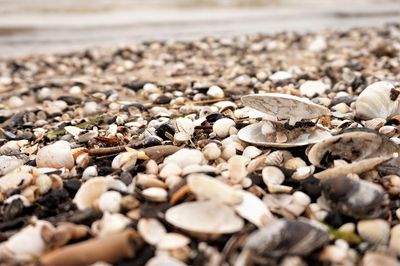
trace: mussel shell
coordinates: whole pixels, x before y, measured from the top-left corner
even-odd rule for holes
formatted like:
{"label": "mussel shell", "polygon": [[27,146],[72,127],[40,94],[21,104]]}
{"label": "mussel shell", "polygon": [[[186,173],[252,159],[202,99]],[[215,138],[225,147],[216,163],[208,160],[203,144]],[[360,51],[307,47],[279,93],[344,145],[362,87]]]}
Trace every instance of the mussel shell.
{"label": "mussel shell", "polygon": [[243,249],[252,251],[256,256],[277,258],[286,255],[298,255],[302,256],[310,254],[314,250],[320,247],[329,241],[329,237],[327,233],[321,229],[305,221],[295,220],[280,219],[272,221],[265,226],[254,232],[249,236]]}
{"label": "mussel shell", "polygon": [[341,176],[343,177],[335,177],[320,181],[320,185],[322,190],[322,194],[329,204],[331,208],[336,210],[340,213],[358,219],[383,217],[387,214],[388,210],[385,204],[387,197],[387,195],[382,187],[371,182],[363,180],[358,180]]}
{"label": "mussel shell", "polygon": [[350,162],[358,161],[363,159],[389,155],[399,150],[397,145],[389,139],[379,134],[373,130],[365,129],[356,129],[352,130],[347,130],[341,134],[327,138],[313,146],[308,153],[308,158],[312,164],[323,168],[327,168],[333,165],[333,160],[340,159]]}
{"label": "mussel shell", "polygon": [[266,141],[266,137],[262,133],[261,129],[263,125],[260,123],[249,125],[239,130],[238,135],[239,139],[245,142],[250,143],[256,146],[273,147],[286,148],[302,146],[317,143],[331,136],[329,132],[323,130],[317,129],[310,134],[306,133],[302,135],[296,139],[285,143],[281,143],[271,142]]}

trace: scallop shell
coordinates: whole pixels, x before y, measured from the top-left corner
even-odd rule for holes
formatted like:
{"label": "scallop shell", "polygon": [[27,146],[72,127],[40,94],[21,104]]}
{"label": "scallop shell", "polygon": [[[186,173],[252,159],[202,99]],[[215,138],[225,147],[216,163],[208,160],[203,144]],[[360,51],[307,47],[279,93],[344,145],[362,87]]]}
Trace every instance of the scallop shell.
{"label": "scallop shell", "polygon": [[357,223],[357,230],[362,239],[373,244],[381,244],[385,245],[388,243],[390,234],[390,225],[386,220],[380,219],[372,219],[370,220],[362,220]]}
{"label": "scallop shell", "polygon": [[353,162],[368,158],[377,157],[391,154],[398,151],[397,145],[393,142],[372,130],[364,129],[363,130],[357,129],[355,130],[349,130],[345,133],[327,138],[316,144],[311,148],[308,154],[308,158],[312,164],[319,167],[326,168],[333,165],[333,159],[342,159],[346,161]]}
{"label": "scallop shell", "polygon": [[385,81],[380,81],[372,84],[362,91],[357,100],[355,104],[356,113],[356,117],[363,119],[385,118],[385,119],[394,115],[399,114],[399,104],[397,98],[399,92],[395,88],[392,83]]}
{"label": "scallop shell", "polygon": [[325,115],[329,115],[330,113],[329,109],[317,104],[313,103],[308,99],[291,95],[275,93],[270,93],[266,94],[261,94],[247,95],[242,97],[241,100],[245,106],[249,106],[264,113],[275,116],[278,119],[289,119],[290,124],[293,125],[294,123],[303,119],[310,119],[319,117]]}
{"label": "scallop shell", "polygon": [[317,143],[327,138],[331,137],[330,133],[324,130],[318,129],[311,133],[307,133],[303,134],[296,139],[288,142],[279,143],[266,141],[266,139],[261,130],[262,126],[262,123],[258,123],[256,124],[249,125],[239,130],[238,135],[239,139],[245,142],[252,144],[256,146],[272,147],[281,148],[286,148],[302,146]]}
{"label": "scallop shell", "polygon": [[306,222],[295,220],[280,219],[272,221],[265,226],[254,232],[249,236],[243,249],[252,251],[256,256],[263,257],[281,257],[287,255],[305,255],[309,254],[314,250],[320,247],[329,241],[329,237],[327,233],[321,229]]}
{"label": "scallop shell", "polygon": [[239,231],[243,228],[244,224],[243,220],[235,214],[232,208],[229,207],[216,202],[208,201],[203,201],[201,202],[187,202],[168,209],[165,215],[167,222],[181,229],[188,231],[197,235],[216,235],[232,233]]}

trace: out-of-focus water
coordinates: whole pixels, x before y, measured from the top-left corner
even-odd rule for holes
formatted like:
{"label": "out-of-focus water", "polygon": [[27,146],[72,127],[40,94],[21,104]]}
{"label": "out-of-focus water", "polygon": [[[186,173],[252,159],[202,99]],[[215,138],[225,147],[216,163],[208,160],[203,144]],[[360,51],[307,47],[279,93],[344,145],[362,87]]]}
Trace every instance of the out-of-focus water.
{"label": "out-of-focus water", "polygon": [[287,30],[308,31],[324,29],[345,29],[356,26],[377,26],[390,22],[400,22],[400,0],[233,0],[81,0],[77,1],[63,0],[0,0],[0,57],[34,53],[44,53],[56,51],[65,51],[95,46],[107,46],[153,39],[192,39],[210,35],[217,36],[229,36],[256,32],[269,33]]}

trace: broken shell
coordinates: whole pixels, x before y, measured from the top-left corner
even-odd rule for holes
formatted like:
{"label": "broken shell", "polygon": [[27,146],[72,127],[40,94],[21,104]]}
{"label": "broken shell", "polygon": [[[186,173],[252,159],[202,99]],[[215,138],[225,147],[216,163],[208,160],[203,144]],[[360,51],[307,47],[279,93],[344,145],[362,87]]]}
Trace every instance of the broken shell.
{"label": "broken shell", "polygon": [[399,113],[399,107],[397,99],[399,93],[391,83],[386,81],[379,81],[381,82],[376,82],[370,85],[362,91],[357,100],[355,104],[356,116],[363,119],[386,118],[390,117]]}
{"label": "broken shell", "polygon": [[112,214],[107,212],[106,211],[101,219],[92,223],[92,228],[91,228],[94,234],[102,237],[108,235],[118,233],[124,230],[131,222],[131,220],[125,216],[121,214],[117,213]]}
{"label": "broken shell", "polygon": [[267,186],[270,185],[279,185],[283,183],[285,179],[285,175],[284,174],[278,167],[271,166],[267,166],[263,168],[262,173],[262,177],[264,182]]}
{"label": "broken shell", "polygon": [[122,197],[120,193],[115,191],[105,191],[100,197],[98,201],[98,205],[100,209],[104,212],[107,212],[116,213],[120,211],[120,205]]}
{"label": "broken shell", "polygon": [[280,219],[278,220],[274,220],[270,222],[265,226],[254,232],[249,236],[244,246],[244,250],[248,250],[252,252],[257,256],[264,257],[280,257],[286,255],[298,255],[302,256],[310,253],[329,241],[329,237],[327,233],[319,228],[310,224],[310,223],[297,220],[292,220]]}
{"label": "broken shell", "polygon": [[128,171],[134,168],[136,164],[138,157],[138,152],[134,150],[133,151],[129,151],[118,154],[113,160],[112,163],[112,168],[116,169],[120,169],[124,171]]}
{"label": "broken shell", "polygon": [[373,183],[363,180],[357,180],[341,176],[343,177],[333,177],[321,181],[322,194],[331,207],[346,215],[356,218],[377,218],[386,215],[387,211],[385,204],[387,196],[382,187]]}
{"label": "broken shell", "polygon": [[0,176],[2,176],[6,174],[23,165],[27,160],[20,158],[15,157],[17,156],[9,156],[1,155],[0,158]]}
{"label": "broken shell", "polygon": [[152,218],[146,219],[147,218],[143,218],[141,219],[140,219],[137,226],[138,230],[139,233],[148,244],[153,245],[157,245],[159,242],[167,232],[164,226],[156,219]]}
{"label": "broken shell", "polygon": [[237,216],[233,210],[229,207],[216,202],[208,201],[202,201],[200,202],[186,202],[171,208],[166,211],[165,218],[169,223],[179,228],[190,232],[197,235],[216,235],[232,233],[241,230],[244,225],[243,220]]}
{"label": "broken shell", "polygon": [[19,188],[23,188],[29,185],[32,181],[33,177],[31,173],[29,173],[31,168],[29,167],[21,166],[13,171],[1,177],[0,178],[0,192],[7,192],[14,189]]}
{"label": "broken shell", "polygon": [[271,142],[267,141],[265,135],[263,135],[261,130],[262,126],[262,123],[255,124],[249,125],[239,130],[237,134],[240,140],[251,144],[257,146],[271,147],[286,148],[302,146],[317,143],[331,136],[329,132],[317,128],[314,132],[308,133],[303,133],[297,138],[293,140],[281,143],[277,142]]}
{"label": "broken shell", "polygon": [[264,202],[252,193],[245,191],[241,191],[242,198],[243,198],[242,202],[234,207],[236,212],[243,218],[249,221],[259,227],[261,227],[266,224],[274,218],[272,214]]}
{"label": "broken shell", "polygon": [[353,162],[367,158],[383,156],[384,155],[388,155],[398,151],[397,145],[388,139],[372,130],[349,130],[349,131],[339,135],[330,137],[314,145],[310,150],[308,154],[308,157],[311,163],[316,166],[326,168],[332,166],[334,159],[342,159],[351,162]]}
{"label": "broken shell", "polygon": [[247,146],[244,150],[242,154],[244,156],[248,158],[252,159],[262,154],[262,151],[256,147],[254,146]]}
{"label": "broken shell", "polygon": [[111,183],[111,180],[107,178],[101,177],[95,177],[90,179],[84,183],[82,185],[77,192],[73,201],[77,206],[80,209],[82,209],[94,207],[94,205],[97,200],[109,187]]}
{"label": "broken shell", "polygon": [[187,166],[195,164],[196,165],[201,165],[205,163],[205,159],[201,151],[193,149],[182,149],[165,158],[164,163],[175,163],[182,169]]}
{"label": "broken shell", "polygon": [[168,177],[173,175],[178,176],[182,174],[182,170],[179,166],[178,164],[174,163],[168,163],[164,165],[164,166],[161,170],[159,176],[164,179],[165,179]]}
{"label": "broken shell", "polygon": [[85,169],[82,174],[82,179],[85,180],[90,179],[90,178],[98,176],[97,165],[92,165],[94,166],[90,166]]}
{"label": "broken shell", "polygon": [[298,121],[305,119],[310,119],[319,117],[325,115],[329,115],[330,113],[329,109],[317,104],[313,103],[308,99],[290,95],[277,93],[270,93],[266,94],[256,94],[243,96],[241,99],[244,105],[248,106],[255,109],[267,114],[274,116],[278,119],[288,119],[290,124],[293,125]]}
{"label": "broken shell", "polygon": [[228,168],[230,180],[235,184],[240,183],[243,181],[244,177],[246,177],[247,173],[246,169],[246,165],[249,161],[249,159],[248,158],[243,156],[235,155],[228,160]]}
{"label": "broken shell", "polygon": [[156,202],[163,202],[167,200],[168,194],[166,190],[162,188],[158,187],[149,187],[151,188],[144,189],[142,192],[143,197],[144,197],[148,200]]}
{"label": "broken shell", "polygon": [[38,151],[36,159],[36,163],[38,167],[60,168],[64,167],[70,169],[74,166],[74,160],[70,146],[70,144],[66,141],[58,141],[53,144],[45,146]]}
{"label": "broken shell", "polygon": [[213,124],[213,132],[220,138],[224,138],[228,136],[230,128],[235,126],[235,122],[231,119],[227,118],[222,118],[218,120]]}
{"label": "broken shell", "polygon": [[270,165],[275,165],[279,166],[283,164],[284,160],[284,152],[282,151],[275,151],[266,156],[265,163],[265,164]]}
{"label": "broken shell", "polygon": [[200,200],[207,199],[226,204],[233,205],[239,204],[243,200],[240,192],[234,189],[230,186],[216,179],[203,174],[191,174],[187,179],[187,183],[190,189],[196,196]]}
{"label": "broken shell", "polygon": [[370,220],[362,220],[357,223],[357,230],[361,238],[368,242],[372,243],[373,244],[380,244],[385,245],[388,243],[390,232],[390,227],[389,223],[385,220],[379,219],[374,219]]}
{"label": "broken shell", "polygon": [[194,132],[194,128],[195,126],[192,120],[188,118],[177,118],[176,121],[176,127],[178,130],[178,131],[186,133],[190,136],[192,136]]}

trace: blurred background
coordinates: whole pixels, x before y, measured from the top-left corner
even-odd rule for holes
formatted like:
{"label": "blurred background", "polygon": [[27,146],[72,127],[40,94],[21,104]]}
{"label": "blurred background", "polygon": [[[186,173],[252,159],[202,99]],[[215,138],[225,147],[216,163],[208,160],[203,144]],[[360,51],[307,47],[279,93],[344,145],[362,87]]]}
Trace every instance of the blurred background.
{"label": "blurred background", "polygon": [[124,43],[158,39],[169,40],[185,40],[207,36],[232,36],[251,33],[270,33],[295,30],[301,32],[325,29],[339,30],[359,26],[377,26],[393,22],[400,22],[400,0],[234,0],[78,0],[0,0],[0,57],[41,53],[67,51],[90,47],[102,47],[118,45]]}

